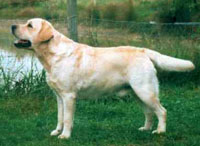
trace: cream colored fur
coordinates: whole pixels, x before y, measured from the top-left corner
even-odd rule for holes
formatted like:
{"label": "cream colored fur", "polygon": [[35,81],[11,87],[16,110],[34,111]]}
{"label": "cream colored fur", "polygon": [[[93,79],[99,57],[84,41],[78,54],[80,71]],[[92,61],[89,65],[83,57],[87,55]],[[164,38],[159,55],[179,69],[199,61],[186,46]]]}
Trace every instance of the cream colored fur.
{"label": "cream colored fur", "polygon": [[[77,95],[82,95],[86,93],[92,93],[85,96],[91,98],[97,93],[111,91],[115,91],[115,89],[120,89],[125,85],[129,85],[137,95],[141,102],[142,107],[143,107],[146,120],[144,126],[138,129],[142,131],[151,129],[153,122],[152,117],[155,113],[158,119],[158,124],[157,129],[152,132],[155,133],[162,133],[166,131],[166,110],[160,103],[158,96],[159,96],[158,81],[156,75],[155,65],[162,69],[172,71],[189,71],[195,68],[192,62],[163,55],[155,51],[144,48],[141,48],[129,46],[124,46],[105,48],[98,48],[74,42],[54,29],[50,23],[42,19],[37,18],[29,20],[26,24],[18,25],[16,32],[18,38],[30,40],[33,48],[40,61],[43,65],[47,73],[47,81],[49,85],[57,94],[58,114],[58,123],[56,129],[51,132],[51,135],[56,135],[60,134],[59,138],[70,138],[73,121],[74,106]],[[26,26],[30,23],[34,26],[32,29]],[[126,92],[120,92],[121,96]]]}

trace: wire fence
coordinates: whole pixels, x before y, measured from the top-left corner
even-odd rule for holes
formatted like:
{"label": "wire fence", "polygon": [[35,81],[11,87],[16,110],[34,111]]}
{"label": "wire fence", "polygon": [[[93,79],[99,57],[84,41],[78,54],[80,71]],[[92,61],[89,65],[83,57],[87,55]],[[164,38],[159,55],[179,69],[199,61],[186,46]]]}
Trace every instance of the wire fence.
{"label": "wire fence", "polygon": [[[119,21],[115,21],[100,19],[94,19],[84,18],[86,19],[81,19],[79,20],[78,29],[79,39],[81,41],[86,39],[83,38],[91,38],[90,43],[88,44],[96,46],[105,45],[103,44],[96,44],[98,43],[94,41],[96,41],[106,38],[105,40],[110,40],[111,38],[114,42],[114,39],[118,39],[125,40],[130,39],[134,40],[135,36],[142,37],[143,39],[146,37],[151,37],[155,38],[167,36],[169,38],[184,39],[199,40],[200,27],[200,23],[198,22],[182,23],[157,23],[152,21],[150,22],[141,22]],[[12,24],[21,23],[25,23],[27,19],[23,19],[13,20],[14,19],[7,20],[5,19],[1,20],[0,18],[0,29],[1,33],[0,36],[0,40],[2,40],[6,41],[6,43],[13,38],[10,33],[10,27]],[[53,23],[54,27],[66,35],[68,35],[67,28],[68,19],[62,18],[58,18],[60,19],[49,19],[50,22]],[[3,44],[4,42],[0,43]]]}
{"label": "wire fence", "polygon": [[[131,33],[140,37],[144,38],[147,36],[155,37],[156,38],[168,35],[172,35],[181,38],[183,37],[189,39],[199,39],[198,35],[200,31],[200,22],[178,23],[157,23],[153,21],[149,22],[120,21],[116,21],[103,19],[96,19],[92,17],[96,14],[88,15],[89,14],[83,15],[79,13],[79,20],[78,18],[79,25],[78,29],[79,35],[79,40],[85,42],[90,43],[88,44],[96,46],[105,45],[110,45],[115,43],[107,43],[104,41],[102,42],[101,40],[110,40],[119,39],[123,40],[127,43],[125,40],[127,36],[131,37]],[[67,1],[65,0],[25,0],[27,1],[21,0],[0,0],[1,5],[0,10],[5,8],[4,16],[2,12],[0,15],[0,19],[9,14],[13,15],[16,11],[19,20],[8,19],[5,17],[7,19],[0,20],[0,28],[2,33],[2,29],[7,30],[9,25],[12,23],[19,23],[24,22],[28,19],[25,17],[41,17],[46,19],[52,22],[56,28],[62,32],[66,35],[68,35],[67,29],[69,18],[66,17]],[[78,1],[78,8],[85,10],[80,10],[81,13],[85,12],[88,13],[87,7],[92,1],[84,1],[85,4],[83,8],[83,2]],[[4,40],[11,37],[5,37],[0,34],[0,40]],[[89,16],[92,18],[85,18]],[[91,39],[86,41],[87,40],[84,38]],[[9,19],[11,15],[8,15]],[[9,9],[12,11],[10,13]],[[118,45],[119,43],[115,44]]]}
{"label": "wire fence", "polygon": [[[178,23],[158,23],[153,21],[147,22],[123,21],[117,21],[102,19],[97,19],[85,17],[78,17],[78,37],[79,42],[93,46],[103,47],[118,46],[134,46],[153,49],[158,51],[163,54],[179,58],[191,60],[195,65],[197,69],[191,73],[183,73],[179,74],[162,72],[158,71],[159,81],[180,82],[183,84],[190,80],[197,84],[200,84],[200,47],[199,43],[200,39],[200,22]],[[57,30],[67,36],[69,36],[67,29],[69,18],[66,17],[66,5],[65,0],[26,0],[28,1],[20,0],[17,1],[13,0],[0,0],[0,9],[7,9],[3,15],[0,11],[0,86],[4,84],[5,86],[4,92],[6,92],[13,88],[15,82],[18,88],[20,83],[23,85],[17,93],[25,90],[23,89],[30,89],[29,85],[34,85],[37,83],[41,89],[41,80],[46,77],[43,73],[43,68],[35,56],[33,52],[20,50],[16,49],[13,44],[15,39],[10,30],[10,26],[13,24],[18,24],[25,23],[29,19],[25,16],[34,17],[41,17],[50,21]],[[9,14],[17,13],[18,19],[11,19]],[[37,7],[33,11],[31,7]],[[7,15],[7,12],[10,19],[7,19]],[[39,13],[34,13],[37,9]],[[32,76],[28,77],[27,78],[27,74]],[[40,90],[43,94],[44,90]]]}
{"label": "wire fence", "polygon": [[[200,66],[200,60],[199,62],[200,54],[200,47],[199,43],[200,37],[200,23],[196,22],[188,23],[167,23],[145,22],[116,21],[105,20],[99,19],[94,19],[87,18],[83,19],[79,19],[78,28],[78,32],[79,42],[94,46],[104,47],[113,46],[127,45],[132,46],[143,47],[153,49],[158,51],[164,54],[180,58],[192,60],[195,64],[198,69]],[[25,23],[28,19],[9,20],[3,19],[5,20],[0,20],[0,51],[1,57],[3,54],[4,62],[3,67],[9,70],[15,69],[23,63],[21,62],[30,62],[33,59],[28,59],[27,55],[24,55],[24,51],[16,50],[13,45],[14,37],[10,31],[10,26],[13,24]],[[68,19],[62,18],[57,19],[48,19],[58,31],[68,36],[67,25]],[[192,79],[194,76],[196,80],[200,79],[197,75],[199,74],[198,70],[194,73],[189,75]],[[26,63],[22,66],[26,66],[25,72],[32,67],[30,63]],[[34,63],[38,65],[38,61],[34,59]],[[42,69],[40,64],[36,68]],[[32,58],[33,54],[28,53],[31,58]],[[12,63],[13,61],[12,65],[7,65]]]}
{"label": "wire fence", "polygon": [[[156,40],[177,40],[188,41],[190,40],[196,43],[200,38],[200,22],[180,23],[157,23],[152,21],[150,22],[141,22],[119,21],[115,21],[100,19],[94,19],[86,18],[79,20],[78,29],[78,36],[81,43],[86,43],[93,46],[108,46],[115,45],[113,46],[120,45],[131,45],[135,43],[140,46],[144,45],[146,47],[144,43],[140,44],[139,42],[143,41],[143,42],[149,39],[149,41]],[[1,46],[11,46],[14,39],[10,32],[10,26],[13,24],[25,23],[28,19],[20,19],[16,20],[10,19],[8,20],[4,19],[0,20],[0,40]],[[57,30],[68,36],[67,25],[69,19],[61,18],[59,19],[49,19],[49,20]]]}

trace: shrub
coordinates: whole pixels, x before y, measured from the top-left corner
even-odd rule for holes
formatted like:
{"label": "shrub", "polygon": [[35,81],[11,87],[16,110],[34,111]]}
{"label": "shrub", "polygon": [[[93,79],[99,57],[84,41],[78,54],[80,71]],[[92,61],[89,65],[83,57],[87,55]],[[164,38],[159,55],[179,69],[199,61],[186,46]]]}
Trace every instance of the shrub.
{"label": "shrub", "polygon": [[37,15],[37,13],[35,9],[31,7],[26,7],[28,8],[21,9],[17,14],[17,16],[24,17],[36,17]]}
{"label": "shrub", "polygon": [[[97,19],[104,19],[111,20],[116,21],[114,20],[123,21],[132,21],[136,20],[137,17],[136,16],[135,10],[133,2],[133,0],[129,0],[125,2],[116,3],[112,2],[105,5],[99,5],[89,4],[86,10],[86,16],[90,18]],[[83,16],[85,14],[79,14]]]}
{"label": "shrub", "polygon": [[138,18],[137,17],[134,6],[133,1],[134,0],[128,0],[127,2],[123,3],[120,4],[118,8],[117,20],[128,21],[134,21]]}
{"label": "shrub", "polygon": [[96,19],[100,19],[100,9],[97,5],[91,4],[86,8],[87,14],[88,12],[88,17],[91,18]]}
{"label": "shrub", "polygon": [[1,5],[0,8],[5,8],[11,6],[11,7],[22,6],[31,6],[36,4],[37,3],[45,1],[46,0],[0,0]]}
{"label": "shrub", "polygon": [[116,3],[110,3],[106,5],[102,10],[103,14],[102,15],[103,19],[116,20],[117,12],[118,7]]}
{"label": "shrub", "polygon": [[103,12],[102,17],[104,19],[114,20],[125,21],[133,21],[137,19],[136,15],[133,2],[132,0],[128,0],[127,2],[115,3],[110,3],[103,7],[105,8],[102,8],[102,14]]}
{"label": "shrub", "polygon": [[196,1],[186,0],[171,0],[165,1],[167,0],[162,0],[158,5],[157,7],[159,8],[157,13],[156,16],[157,18],[158,16],[159,21],[165,23],[183,22],[187,22],[191,21],[192,16],[197,8],[195,7],[198,7],[197,3],[194,2]]}

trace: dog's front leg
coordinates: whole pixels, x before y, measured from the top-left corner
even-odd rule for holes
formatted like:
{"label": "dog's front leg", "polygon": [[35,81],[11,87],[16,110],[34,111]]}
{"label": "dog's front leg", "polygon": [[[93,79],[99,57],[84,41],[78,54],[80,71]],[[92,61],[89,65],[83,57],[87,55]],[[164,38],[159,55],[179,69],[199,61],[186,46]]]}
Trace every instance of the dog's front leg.
{"label": "dog's front leg", "polygon": [[57,135],[62,131],[63,127],[63,113],[64,109],[63,105],[63,101],[62,97],[59,96],[61,95],[56,94],[57,100],[58,114],[58,121],[56,129],[51,132],[51,136],[56,136]]}
{"label": "dog's front leg", "polygon": [[60,95],[63,95],[61,96],[63,100],[64,113],[63,122],[64,125],[62,133],[58,138],[62,139],[66,139],[70,137],[71,133],[71,131],[73,123],[73,119],[74,109],[76,94],[74,93],[65,93]]}

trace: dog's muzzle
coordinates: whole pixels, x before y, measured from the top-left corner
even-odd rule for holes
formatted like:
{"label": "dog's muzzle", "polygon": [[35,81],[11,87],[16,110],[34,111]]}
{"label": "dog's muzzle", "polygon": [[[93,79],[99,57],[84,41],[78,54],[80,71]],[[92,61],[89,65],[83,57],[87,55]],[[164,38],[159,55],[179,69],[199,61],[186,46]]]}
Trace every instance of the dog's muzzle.
{"label": "dog's muzzle", "polygon": [[32,46],[31,42],[28,40],[26,40],[18,38],[18,36],[16,36],[15,32],[17,28],[17,25],[12,25],[11,27],[11,31],[12,33],[18,40],[17,39],[14,43],[15,47],[20,48],[28,48]]}
{"label": "dog's muzzle", "polygon": [[15,31],[17,27],[16,25],[12,25],[11,27],[11,31],[13,35],[15,35]]}

